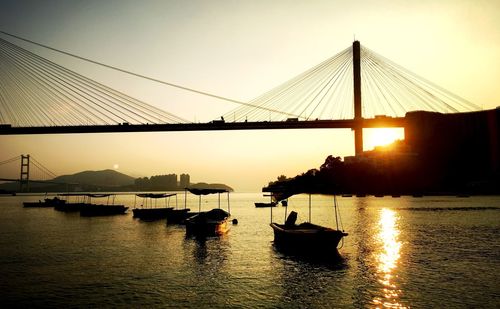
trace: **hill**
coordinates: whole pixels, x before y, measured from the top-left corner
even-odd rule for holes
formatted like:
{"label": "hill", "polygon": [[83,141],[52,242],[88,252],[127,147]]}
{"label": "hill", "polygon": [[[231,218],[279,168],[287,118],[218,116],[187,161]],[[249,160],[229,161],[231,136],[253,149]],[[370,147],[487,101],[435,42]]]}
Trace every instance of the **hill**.
{"label": "hill", "polygon": [[77,183],[83,185],[89,185],[107,187],[117,187],[133,185],[135,178],[113,170],[107,169],[108,170],[94,171],[85,171],[70,175],[65,175],[57,177],[52,180],[56,182],[69,183]]}
{"label": "hill", "polygon": [[202,182],[194,184],[190,184],[190,188],[205,189],[224,189],[228,191],[228,192],[232,192],[235,190],[229,186],[224,184],[220,184],[216,183],[210,184]]}

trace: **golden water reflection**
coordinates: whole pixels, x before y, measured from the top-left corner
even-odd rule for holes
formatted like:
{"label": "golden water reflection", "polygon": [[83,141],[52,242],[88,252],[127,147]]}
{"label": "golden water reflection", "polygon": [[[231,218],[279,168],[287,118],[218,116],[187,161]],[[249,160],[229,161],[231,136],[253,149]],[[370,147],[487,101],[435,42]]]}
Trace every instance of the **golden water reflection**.
{"label": "golden water reflection", "polygon": [[383,286],[382,292],[384,297],[376,297],[373,301],[377,307],[392,308],[407,308],[407,307],[398,302],[401,292],[401,291],[396,284],[396,272],[400,255],[402,244],[399,238],[400,232],[398,228],[398,222],[399,218],[397,214],[394,210],[384,208],[380,210],[379,233],[376,238],[382,246],[376,257],[378,280]]}

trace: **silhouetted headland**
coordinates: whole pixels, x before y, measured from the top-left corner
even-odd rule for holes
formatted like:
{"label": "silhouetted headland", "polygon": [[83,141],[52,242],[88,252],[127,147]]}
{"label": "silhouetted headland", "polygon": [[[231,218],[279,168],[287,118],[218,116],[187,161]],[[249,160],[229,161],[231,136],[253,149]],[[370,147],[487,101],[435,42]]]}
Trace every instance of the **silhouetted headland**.
{"label": "silhouetted headland", "polygon": [[305,192],[317,193],[368,194],[378,195],[423,194],[435,195],[476,194],[500,194],[499,149],[500,128],[499,123],[500,108],[496,109],[469,113],[445,114],[419,111],[407,113],[406,117],[408,125],[405,129],[405,139],[383,147],[377,147],[373,150],[364,152],[357,156],[342,158],[329,155],[319,169],[313,169],[292,178],[288,178],[282,175],[276,181],[270,182],[264,191],[282,190],[296,193]]}

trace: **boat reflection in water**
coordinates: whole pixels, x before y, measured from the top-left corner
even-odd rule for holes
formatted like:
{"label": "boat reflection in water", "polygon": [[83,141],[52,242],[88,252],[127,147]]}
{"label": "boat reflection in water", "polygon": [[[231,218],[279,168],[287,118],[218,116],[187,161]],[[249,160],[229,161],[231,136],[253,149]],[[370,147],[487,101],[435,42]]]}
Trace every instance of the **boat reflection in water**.
{"label": "boat reflection in water", "polygon": [[400,297],[401,291],[396,284],[395,275],[398,265],[402,244],[399,238],[398,222],[399,218],[397,214],[394,210],[384,208],[380,210],[380,219],[379,224],[380,230],[377,238],[381,245],[382,245],[381,250],[377,257],[377,269],[378,281],[383,287],[383,298],[379,297],[375,297],[373,301],[377,306],[392,308],[407,308],[398,301]]}

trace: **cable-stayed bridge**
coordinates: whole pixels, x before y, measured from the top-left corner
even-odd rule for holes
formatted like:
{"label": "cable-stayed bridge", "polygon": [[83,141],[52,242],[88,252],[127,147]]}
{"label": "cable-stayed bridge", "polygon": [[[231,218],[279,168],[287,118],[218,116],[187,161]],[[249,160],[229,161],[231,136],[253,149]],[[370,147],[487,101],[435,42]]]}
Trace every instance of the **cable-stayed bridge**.
{"label": "cable-stayed bridge", "polygon": [[34,44],[102,66],[173,87],[238,104],[237,108],[222,115],[220,119],[205,123],[194,123],[113,89],[46,59],[5,39],[0,38],[0,135],[27,134],[171,131],[279,129],[334,128],[352,128],[355,132],[355,154],[362,152],[362,129],[380,127],[405,127],[405,114],[410,111],[423,110],[450,113],[479,110],[477,106],[420,77],[369,49],[361,46],[358,41],[325,61],[248,102],[244,102],[155,79],[91,60],[0,31],[5,35]]}

